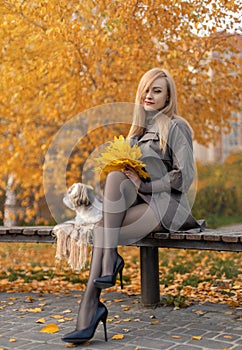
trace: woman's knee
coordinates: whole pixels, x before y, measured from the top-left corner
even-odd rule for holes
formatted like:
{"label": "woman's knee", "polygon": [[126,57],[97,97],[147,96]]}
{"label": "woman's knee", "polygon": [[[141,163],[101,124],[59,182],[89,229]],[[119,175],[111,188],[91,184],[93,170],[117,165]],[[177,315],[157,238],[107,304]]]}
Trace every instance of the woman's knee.
{"label": "woman's knee", "polygon": [[125,179],[127,179],[127,176],[121,171],[116,170],[114,171],[109,172],[106,178],[106,185],[109,182],[119,182]]}
{"label": "woman's knee", "polygon": [[104,231],[103,227],[104,223],[103,220],[101,220],[95,224],[93,232],[93,246],[96,247],[103,247],[103,242],[104,238],[103,235]]}

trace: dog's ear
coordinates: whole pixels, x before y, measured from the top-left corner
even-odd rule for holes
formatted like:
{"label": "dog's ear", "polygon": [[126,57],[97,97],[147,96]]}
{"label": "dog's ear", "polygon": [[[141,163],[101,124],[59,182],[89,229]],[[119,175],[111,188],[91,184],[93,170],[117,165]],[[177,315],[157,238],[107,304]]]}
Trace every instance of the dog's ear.
{"label": "dog's ear", "polygon": [[87,196],[90,203],[91,204],[93,203],[95,199],[95,195],[94,190],[92,186],[86,185],[87,187]]}
{"label": "dog's ear", "polygon": [[70,209],[75,210],[75,208],[82,206],[89,206],[93,202],[95,197],[93,189],[91,186],[81,183],[74,183],[68,190],[65,196],[64,201],[65,205],[70,208]]}
{"label": "dog's ear", "polygon": [[77,206],[82,206],[80,205],[89,206],[91,203],[88,196],[88,191],[90,186],[87,185],[82,183],[78,183],[78,189],[76,193],[76,202]]}

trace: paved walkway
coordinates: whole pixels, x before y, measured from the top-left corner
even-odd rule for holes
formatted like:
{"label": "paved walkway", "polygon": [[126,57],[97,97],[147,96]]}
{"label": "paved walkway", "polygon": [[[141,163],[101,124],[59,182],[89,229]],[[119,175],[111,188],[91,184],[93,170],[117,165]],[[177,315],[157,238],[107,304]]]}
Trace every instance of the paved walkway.
{"label": "paved walkway", "polygon": [[[80,349],[94,350],[99,349],[114,349],[136,350],[155,349],[196,350],[201,349],[242,350],[242,308],[232,309],[226,305],[218,304],[194,304],[184,309],[174,310],[170,307],[159,307],[155,309],[149,309],[141,307],[139,295],[130,297],[120,293],[106,293],[102,294],[109,311],[108,334],[109,341],[105,344],[102,324],[99,325],[94,337],[90,342],[77,347]],[[82,293],[73,292],[66,295],[43,295],[20,293],[0,293],[0,349],[31,350],[59,350],[64,349],[68,346],[61,341],[61,335],[74,330],[78,306]],[[58,324],[59,332],[51,334],[39,332],[43,327],[51,323]],[[115,340],[111,338],[119,333],[123,339]],[[46,324],[35,323],[41,318],[45,318]]]}

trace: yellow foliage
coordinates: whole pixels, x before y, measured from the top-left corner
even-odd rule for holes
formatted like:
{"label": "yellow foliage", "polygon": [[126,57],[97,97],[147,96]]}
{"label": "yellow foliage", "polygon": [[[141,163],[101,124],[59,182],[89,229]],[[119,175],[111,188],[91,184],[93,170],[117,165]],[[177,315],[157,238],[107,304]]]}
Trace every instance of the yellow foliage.
{"label": "yellow foliage", "polygon": [[[117,1],[104,0],[99,2],[74,0],[36,2],[15,0],[5,0],[0,7],[1,66],[0,145],[1,160],[0,169],[0,188],[5,189],[7,177],[14,173],[15,179],[14,187],[18,189],[20,202],[26,199],[25,206],[29,209],[23,219],[28,222],[32,219],[40,220],[40,208],[32,206],[34,201],[39,202],[44,196],[42,171],[45,155],[54,136],[66,122],[83,111],[99,105],[123,101],[134,102],[135,94],[140,77],[146,70],[156,66],[162,66],[170,70],[175,79],[178,93],[179,113],[190,121],[194,129],[196,140],[204,143],[214,140],[221,131],[221,127],[229,127],[232,112],[237,112],[240,98],[239,61],[237,39],[226,32],[215,33],[216,28],[220,29],[226,13],[228,30],[236,20],[231,17],[239,11],[236,2],[226,2],[212,9],[208,6],[209,0],[199,0],[195,2],[154,1],[150,2],[137,0]],[[69,163],[73,164],[67,170],[67,180],[70,184],[81,178],[80,167],[92,150],[106,139],[101,128],[95,137],[85,138],[85,150]],[[207,18],[213,23],[213,28],[208,29]],[[95,126],[95,119],[88,126],[88,131]],[[54,176],[58,181],[58,165]],[[59,149],[57,161],[62,154]],[[195,34],[195,28],[201,32]],[[106,116],[101,116],[104,122]],[[208,34],[201,35],[203,31]]]}
{"label": "yellow foliage", "polygon": [[37,320],[36,319],[36,323],[41,323],[42,324],[46,323],[46,322],[45,318],[41,318]]}
{"label": "yellow foliage", "polygon": [[49,324],[47,325],[40,330],[40,332],[45,333],[51,334],[54,333],[59,332],[59,327],[55,324]]}
{"label": "yellow foliage", "polygon": [[124,338],[124,335],[122,334],[116,334],[112,336],[112,339],[115,340],[120,340]]}
{"label": "yellow foliage", "polygon": [[125,139],[121,134],[118,138],[115,136],[114,141],[109,143],[100,154],[99,158],[94,158],[97,164],[95,170],[101,172],[105,175],[112,171],[117,170],[124,171],[127,166],[133,168],[137,172],[140,177],[145,179],[149,177],[149,174],[144,170],[145,164],[139,160],[142,155],[139,145],[135,145],[131,148],[129,141]]}

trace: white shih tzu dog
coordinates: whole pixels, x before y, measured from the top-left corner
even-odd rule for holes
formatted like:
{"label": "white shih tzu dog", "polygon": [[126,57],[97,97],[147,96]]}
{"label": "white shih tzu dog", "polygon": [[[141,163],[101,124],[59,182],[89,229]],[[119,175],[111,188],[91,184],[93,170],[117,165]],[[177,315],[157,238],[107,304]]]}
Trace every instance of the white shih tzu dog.
{"label": "white shih tzu dog", "polygon": [[82,183],[74,183],[67,191],[63,199],[64,204],[70,209],[76,212],[75,218],[67,221],[54,227],[53,232],[57,239],[56,254],[56,258],[60,260],[67,259],[68,263],[73,270],[80,271],[86,264],[88,257],[88,248],[93,242],[93,231],[95,224],[102,219],[102,202],[97,199],[94,193],[94,189],[90,186]]}
{"label": "white shih tzu dog", "polygon": [[75,211],[76,213],[75,221],[75,225],[78,226],[96,223],[102,219],[102,202],[96,198],[93,187],[82,183],[74,183],[67,191],[64,197],[63,201],[66,206],[70,209]]}

